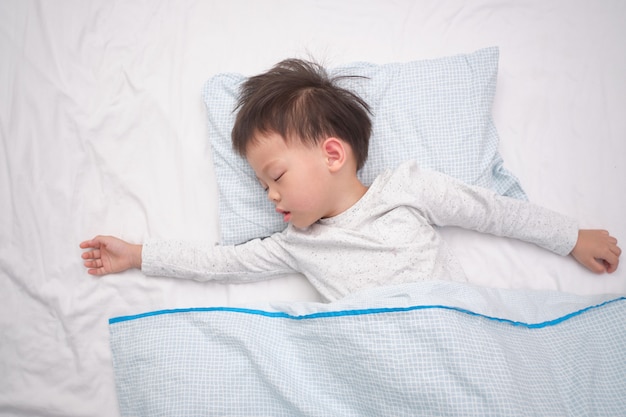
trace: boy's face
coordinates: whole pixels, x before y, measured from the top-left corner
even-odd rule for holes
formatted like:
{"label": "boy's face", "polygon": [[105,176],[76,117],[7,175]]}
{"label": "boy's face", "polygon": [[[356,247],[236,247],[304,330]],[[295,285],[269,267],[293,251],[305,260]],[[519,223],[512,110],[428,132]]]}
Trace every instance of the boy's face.
{"label": "boy's face", "polygon": [[285,222],[289,222],[299,228],[305,228],[324,217],[330,217],[334,215],[332,208],[333,199],[328,190],[329,173],[327,160],[320,146],[304,144],[297,140],[293,140],[288,143],[278,134],[273,132],[257,136],[257,141],[249,145],[246,152],[246,158],[256,174],[259,181],[266,191],[269,199],[275,204],[277,212],[283,216]]}

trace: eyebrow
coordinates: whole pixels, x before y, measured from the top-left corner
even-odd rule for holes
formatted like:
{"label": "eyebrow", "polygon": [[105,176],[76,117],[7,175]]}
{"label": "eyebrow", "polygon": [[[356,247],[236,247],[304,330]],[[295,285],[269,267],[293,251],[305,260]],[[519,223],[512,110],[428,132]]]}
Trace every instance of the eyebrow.
{"label": "eyebrow", "polygon": [[274,165],[279,162],[275,159],[273,159],[271,160],[262,166],[261,170],[262,172],[266,172]]}

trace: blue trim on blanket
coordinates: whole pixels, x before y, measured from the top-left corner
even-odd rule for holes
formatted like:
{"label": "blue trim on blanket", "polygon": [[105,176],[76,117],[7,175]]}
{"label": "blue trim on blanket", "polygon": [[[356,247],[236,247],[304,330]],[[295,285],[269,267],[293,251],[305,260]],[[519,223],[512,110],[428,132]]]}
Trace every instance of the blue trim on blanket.
{"label": "blue trim on blanket", "polygon": [[626,300],[626,297],[619,297],[614,299],[610,300],[578,310],[555,319],[537,323],[527,323],[501,318],[489,316],[471,311],[463,308],[441,305],[421,305],[406,307],[396,307],[361,309],[320,312],[303,315],[294,316],[284,312],[273,312],[253,309],[230,307],[216,307],[194,308],[161,310],[144,313],[136,315],[122,316],[109,319],[109,325],[123,322],[135,320],[148,317],[170,314],[198,312],[228,312],[258,315],[270,318],[280,318],[296,320],[304,320],[324,318],[352,316],[387,313],[404,312],[419,310],[438,309],[451,310],[470,315],[484,318],[508,324],[515,326],[519,326],[531,329],[537,329],[556,325],[588,311],[594,309],[616,302]]}

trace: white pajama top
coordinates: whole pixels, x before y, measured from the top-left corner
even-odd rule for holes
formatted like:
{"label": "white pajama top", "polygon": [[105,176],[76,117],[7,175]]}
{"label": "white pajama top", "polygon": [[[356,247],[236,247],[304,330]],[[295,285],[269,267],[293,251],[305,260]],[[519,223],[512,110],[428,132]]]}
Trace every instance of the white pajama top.
{"label": "white pajama top", "polygon": [[425,280],[466,280],[460,264],[433,226],[455,226],[530,242],[561,255],[569,254],[577,241],[578,226],[572,219],[528,202],[501,196],[489,190],[467,185],[453,178],[434,171],[421,170],[415,162],[406,162],[393,171],[389,170],[377,177],[364,196],[348,210],[334,217],[322,219],[304,230],[289,225],[284,231],[263,239],[257,239],[235,246],[202,245],[181,241],[150,241],[144,244],[142,255],[142,271],[147,275],[187,278],[203,281],[248,282],[266,279],[293,272],[302,273],[326,300],[333,301],[363,288]]}

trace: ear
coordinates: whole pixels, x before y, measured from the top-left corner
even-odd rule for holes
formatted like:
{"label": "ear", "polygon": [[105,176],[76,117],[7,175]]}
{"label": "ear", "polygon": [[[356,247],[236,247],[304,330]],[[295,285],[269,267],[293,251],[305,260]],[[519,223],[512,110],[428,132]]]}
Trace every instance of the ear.
{"label": "ear", "polygon": [[335,172],[342,168],[346,161],[347,155],[345,144],[339,138],[330,137],[322,142],[322,151],[330,171]]}

